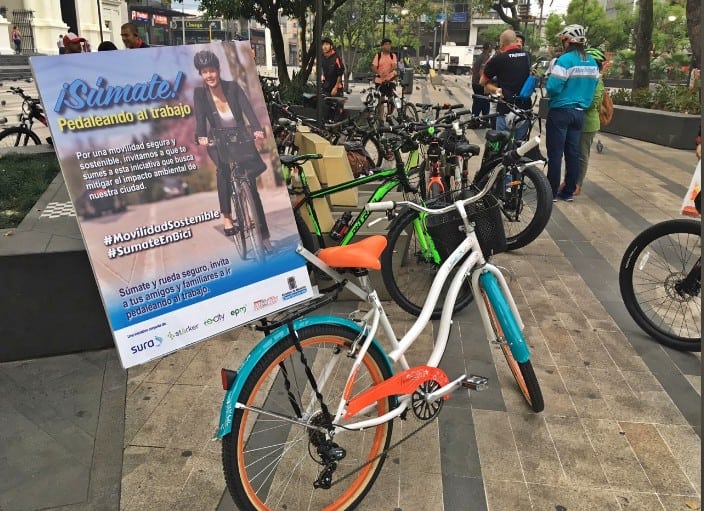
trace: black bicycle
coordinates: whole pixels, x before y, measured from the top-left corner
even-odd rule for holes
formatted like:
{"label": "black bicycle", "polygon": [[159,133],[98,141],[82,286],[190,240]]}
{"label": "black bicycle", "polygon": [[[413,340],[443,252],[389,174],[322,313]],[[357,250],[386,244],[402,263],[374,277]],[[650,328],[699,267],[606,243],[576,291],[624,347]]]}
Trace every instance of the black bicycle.
{"label": "black bicycle", "polygon": [[[40,138],[32,129],[35,119],[45,126],[48,126],[48,122],[39,99],[33,98],[24,92],[23,88],[17,87],[10,87],[9,92],[22,98],[21,110],[18,116],[19,125],[4,128],[0,133],[0,147],[11,147],[26,146],[32,144],[39,145],[42,143]],[[1,118],[0,124],[7,123],[7,118]],[[46,143],[52,144],[51,137],[49,137]],[[1,105],[5,105],[4,99]]]}
{"label": "black bicycle", "polygon": [[678,350],[701,352],[701,221],[692,219],[673,219],[653,225],[638,235],[627,248],[620,265],[619,274],[620,291],[625,305],[630,315],[643,330],[661,344]]}
{"label": "black bicycle", "polygon": [[233,238],[238,253],[242,260],[251,259],[258,261],[265,261],[265,251],[262,239],[261,228],[263,220],[258,217],[254,197],[251,190],[251,179],[244,170],[239,167],[238,160],[242,155],[244,150],[250,150],[254,141],[253,137],[248,128],[238,127],[212,128],[208,143],[216,148],[220,160],[229,164],[231,175],[232,193],[231,197],[233,222],[236,228]]}

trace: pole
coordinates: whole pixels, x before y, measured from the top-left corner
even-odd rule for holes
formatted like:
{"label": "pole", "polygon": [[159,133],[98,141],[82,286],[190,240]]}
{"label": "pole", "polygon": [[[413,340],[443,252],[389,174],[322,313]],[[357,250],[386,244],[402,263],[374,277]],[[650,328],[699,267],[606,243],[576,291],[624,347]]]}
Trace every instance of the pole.
{"label": "pole", "polygon": [[322,58],[322,48],[321,43],[323,26],[322,22],[323,6],[323,0],[316,0],[316,14],[314,39],[316,46],[316,71],[317,79],[316,83],[317,87],[317,118],[319,126],[322,127],[325,121],[323,117],[322,77],[322,68],[321,64]]}
{"label": "pole", "polygon": [[435,69],[436,65],[436,46],[437,30],[437,26],[435,26],[434,29],[433,48],[433,52],[432,56],[433,60],[433,69]]}
{"label": "pole", "polygon": [[382,41],[385,37],[386,17],[387,9],[387,2],[388,1],[384,0],[383,5],[383,12],[382,31]]}
{"label": "pole", "polygon": [[100,0],[97,0],[98,16],[99,27],[100,35],[100,39],[102,43],[104,39],[103,34],[103,26],[101,12],[101,5]]}
{"label": "pole", "polygon": [[186,43],[185,21],[185,8],[183,2],[182,3],[182,44],[185,45]]}

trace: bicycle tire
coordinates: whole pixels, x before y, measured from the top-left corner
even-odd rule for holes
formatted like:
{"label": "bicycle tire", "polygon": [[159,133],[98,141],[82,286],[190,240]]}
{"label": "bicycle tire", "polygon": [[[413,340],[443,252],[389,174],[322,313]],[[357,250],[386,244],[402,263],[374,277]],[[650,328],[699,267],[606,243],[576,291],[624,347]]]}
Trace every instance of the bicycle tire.
{"label": "bicycle tire", "polygon": [[[424,256],[414,226],[414,221],[418,220],[423,225],[420,215],[417,211],[408,209],[395,218],[390,227],[387,237],[387,246],[381,256],[382,276],[386,289],[393,300],[405,311],[416,316],[420,314],[428,292],[436,274],[439,265]],[[458,312],[468,305],[473,299],[470,282],[466,281],[460,289],[453,311]],[[452,279],[460,265],[453,269],[441,291],[440,298],[431,315],[431,319],[440,319],[443,304]]]}
{"label": "bicycle tire", "polygon": [[29,145],[30,141],[37,145],[41,145],[41,140],[33,131],[21,126],[15,126],[4,129],[0,133],[0,147],[16,147]]}
{"label": "bicycle tire", "polygon": [[241,201],[238,198],[239,185],[233,182],[233,192],[231,196],[233,222],[238,228],[233,236],[234,243],[241,260],[247,260],[248,250],[246,236],[246,232],[244,226],[246,221],[244,217],[244,212]]}
{"label": "bicycle tire", "polygon": [[[482,289],[481,294],[487,308],[491,324],[505,359],[522,395],[533,411],[537,413],[543,411],[544,407],[544,402],[541,389],[530,360],[520,363],[514,357],[504,332],[512,330],[506,325],[502,326],[501,322],[495,311],[494,304],[492,304],[484,289]],[[515,319],[512,314],[505,319],[515,323]],[[514,324],[513,327],[518,332],[518,326]],[[502,300],[505,299],[501,293]]]}
{"label": "bicycle tire", "polygon": [[[499,201],[502,213],[503,223],[507,241],[507,250],[515,250],[525,247],[537,238],[542,233],[550,219],[552,208],[552,195],[550,186],[545,175],[530,165],[522,171],[522,192],[519,204],[512,203],[516,200],[506,196],[503,180],[500,176],[497,180],[493,193]],[[480,180],[478,186],[483,189],[488,177]]]}
{"label": "bicycle tire", "polygon": [[244,230],[245,238],[250,238],[253,258],[260,263],[266,259],[263,244],[263,238],[261,232],[262,227],[261,223],[265,220],[258,217],[252,192],[248,184],[242,183],[240,190],[241,193],[240,198],[242,202],[242,211],[244,215]]}
{"label": "bicycle tire", "polygon": [[414,122],[418,122],[419,118],[416,106],[410,103],[406,103],[403,108],[403,113],[402,120]]}
{"label": "bicycle tire", "polygon": [[382,160],[384,155],[380,144],[378,140],[373,136],[368,135],[363,138],[362,141],[364,148],[370,156],[376,167],[381,166]]}
{"label": "bicycle tire", "polygon": [[[239,409],[233,415],[231,433],[223,437],[222,448],[223,469],[227,486],[239,510],[352,509],[359,504],[371,487],[383,466],[393,430],[393,421],[359,431],[343,431],[335,435],[334,442],[347,451],[346,457],[340,460],[333,476],[333,486],[329,489],[314,489],[313,484],[323,468],[312,457],[317,455],[314,443],[318,440],[309,430],[280,420],[275,417]],[[317,408],[307,415],[307,421],[321,423],[321,411],[292,338],[288,336],[269,349],[257,363],[245,382],[237,401],[291,417],[295,417],[294,401],[301,411],[312,410],[307,406],[311,401]],[[348,351],[359,333],[340,325],[313,325],[297,331],[301,345],[313,374],[320,374],[324,368],[329,370],[329,376],[319,390],[332,415],[343,391],[349,371],[355,359],[348,356]],[[356,394],[390,377],[391,373],[378,347],[372,343],[363,359],[351,396]],[[392,398],[384,398],[364,418],[381,415],[391,409]]]}
{"label": "bicycle tire", "polygon": [[[701,295],[700,290],[694,295],[681,296],[674,289],[674,284],[689,273],[700,254],[701,240],[701,221],[686,219],[673,219],[651,226],[638,235],[627,247],[619,268],[619,285],[623,301],[629,313],[639,327],[658,342],[673,349],[697,352],[701,351]],[[667,318],[672,318],[670,325],[666,324]]]}

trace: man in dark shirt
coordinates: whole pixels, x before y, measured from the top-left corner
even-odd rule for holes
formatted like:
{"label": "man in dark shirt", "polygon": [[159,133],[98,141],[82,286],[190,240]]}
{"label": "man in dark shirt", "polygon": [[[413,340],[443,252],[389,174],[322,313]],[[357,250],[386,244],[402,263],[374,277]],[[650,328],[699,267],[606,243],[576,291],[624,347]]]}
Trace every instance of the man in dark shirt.
{"label": "man in dark shirt", "polygon": [[[515,97],[521,89],[530,72],[530,63],[528,54],[517,42],[515,32],[509,29],[503,32],[500,37],[500,52],[488,61],[480,78],[480,82],[487,94],[497,94],[509,103],[513,103],[522,108],[530,108],[530,101],[519,101]],[[500,103],[497,107],[497,112],[502,115],[497,118],[496,130],[508,130],[506,118],[509,111],[508,107]],[[515,141],[525,140],[530,125],[525,121],[515,132]]]}
{"label": "man in dark shirt", "polygon": [[132,23],[126,23],[121,26],[121,36],[123,43],[127,49],[149,48],[148,44],[142,40],[138,33],[136,25]]}
{"label": "man in dark shirt", "polygon": [[[483,50],[481,54],[477,55],[474,60],[472,68],[472,88],[474,94],[484,95],[484,87],[480,83],[480,77],[485,65],[491,56],[492,48],[492,44],[486,41],[483,46]],[[474,98],[472,106],[472,115],[485,115],[489,113],[489,103],[486,99],[478,98]]]}
{"label": "man in dark shirt", "polygon": [[323,78],[322,89],[325,94],[331,96],[343,96],[343,90],[342,77],[344,73],[344,68],[341,60],[334,48],[332,41],[329,37],[322,38],[322,72]]}

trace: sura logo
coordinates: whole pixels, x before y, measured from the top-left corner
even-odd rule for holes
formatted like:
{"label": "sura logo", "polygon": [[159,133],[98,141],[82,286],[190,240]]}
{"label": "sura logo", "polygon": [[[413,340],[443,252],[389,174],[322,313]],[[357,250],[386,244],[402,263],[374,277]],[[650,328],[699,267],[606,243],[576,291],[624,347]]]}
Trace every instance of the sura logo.
{"label": "sura logo", "polygon": [[210,318],[206,319],[203,324],[205,325],[203,326],[208,326],[224,321],[225,317],[224,313],[220,313]]}
{"label": "sura logo", "polygon": [[130,347],[132,353],[136,354],[140,352],[145,351],[148,349],[160,346],[164,340],[162,337],[157,336],[152,339],[150,339],[139,344]]}

